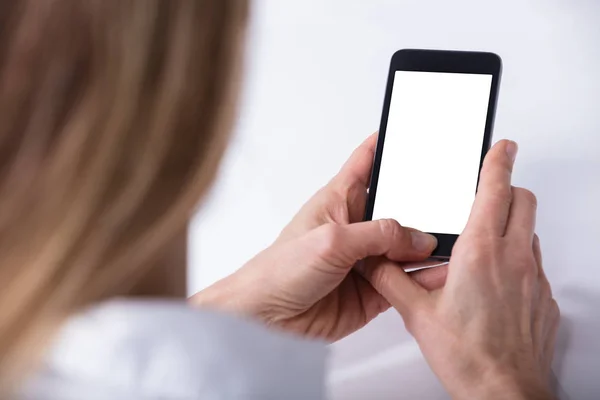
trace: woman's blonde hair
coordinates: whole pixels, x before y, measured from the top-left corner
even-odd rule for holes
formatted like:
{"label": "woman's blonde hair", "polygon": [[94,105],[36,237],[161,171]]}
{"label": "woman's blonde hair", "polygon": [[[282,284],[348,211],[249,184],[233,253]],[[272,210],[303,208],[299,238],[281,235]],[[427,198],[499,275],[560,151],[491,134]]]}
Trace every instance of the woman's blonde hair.
{"label": "woman's blonde hair", "polygon": [[245,0],[22,0],[0,2],[0,384],[5,388],[30,367],[61,322],[76,310],[111,297],[128,294],[173,237],[183,231],[196,205],[212,181],[226,145],[233,118],[236,87],[247,7]]}

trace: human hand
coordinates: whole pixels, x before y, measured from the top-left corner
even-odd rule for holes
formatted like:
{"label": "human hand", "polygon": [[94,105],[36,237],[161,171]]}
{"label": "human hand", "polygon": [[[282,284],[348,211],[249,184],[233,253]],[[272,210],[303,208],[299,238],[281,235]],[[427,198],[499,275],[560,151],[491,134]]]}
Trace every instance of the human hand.
{"label": "human hand", "polygon": [[[367,197],[367,190],[369,186],[373,162],[375,154],[378,134],[376,132],[369,136],[352,154],[338,173],[305,204],[286,227],[282,231],[276,241],[278,243],[297,238],[315,228],[329,223],[345,225],[362,221],[364,216]],[[422,269],[408,273],[413,280],[430,289],[435,289],[444,285],[447,271],[447,265],[430,269]],[[386,303],[377,292],[364,296],[363,301],[369,302]],[[358,273],[359,269],[353,269],[349,274],[351,279],[362,280]],[[377,258],[369,261],[369,265],[375,265],[386,260],[382,258]]]}
{"label": "human hand", "polygon": [[377,141],[377,132],[367,138],[352,154],[338,173],[331,180],[306,202],[292,220],[282,231],[277,240],[281,242],[290,239],[296,238],[315,228],[328,223],[332,223],[345,225],[362,221],[364,216],[367,194]]}
{"label": "human hand", "polygon": [[484,399],[553,399],[549,386],[555,339],[559,320],[559,310],[543,270],[539,239],[535,234],[536,200],[533,194],[525,189],[511,187],[511,173],[517,149],[515,142],[501,141],[487,154],[481,174],[479,188],[467,226],[454,247],[448,270],[446,284],[442,289],[430,291],[417,284],[398,268],[385,263],[365,270],[365,275],[379,292],[400,312],[410,333],[414,336],[430,366],[454,398]]}
{"label": "human hand", "polygon": [[191,302],[243,315],[257,317],[267,324],[300,334],[332,341],[337,340],[360,328],[381,312],[389,308],[389,304],[359,274],[349,274],[356,262],[368,257],[379,256],[396,261],[419,261],[427,258],[436,245],[435,237],[403,227],[393,220],[378,220],[346,225],[330,223],[311,230],[298,238],[276,243],[255,257],[237,272],[196,295]]}
{"label": "human hand", "polygon": [[[386,255],[396,261],[417,261],[426,259],[435,246],[434,238],[426,236],[423,250],[415,250],[410,239],[411,230],[400,227],[395,221],[355,223],[362,220],[370,174],[376,143],[375,133],[355,151],[341,170],[330,182],[308,201],[271,247],[261,253],[237,272],[194,296],[191,302],[241,314],[257,316],[267,323],[300,333],[323,338],[331,341],[339,339],[359,329],[389,307],[389,303],[352,267],[357,261],[369,256]],[[442,285],[445,278],[445,267],[414,272],[412,278],[431,290]],[[369,263],[390,262],[384,257],[379,257]]]}

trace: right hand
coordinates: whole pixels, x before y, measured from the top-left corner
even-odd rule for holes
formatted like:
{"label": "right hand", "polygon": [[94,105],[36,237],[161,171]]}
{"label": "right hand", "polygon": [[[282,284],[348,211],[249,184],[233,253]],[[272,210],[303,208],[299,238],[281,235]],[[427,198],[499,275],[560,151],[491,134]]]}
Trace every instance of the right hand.
{"label": "right hand", "polygon": [[448,270],[446,285],[442,289],[430,291],[419,285],[391,262],[364,269],[367,279],[401,314],[408,330],[414,336],[430,366],[453,398],[476,399],[551,399],[550,382],[551,366],[559,317],[559,310],[543,270],[539,240],[535,234],[536,200],[532,192],[511,186],[511,175],[517,148],[515,142],[501,141],[491,149],[485,160],[480,179],[479,188],[467,226],[454,247]]}

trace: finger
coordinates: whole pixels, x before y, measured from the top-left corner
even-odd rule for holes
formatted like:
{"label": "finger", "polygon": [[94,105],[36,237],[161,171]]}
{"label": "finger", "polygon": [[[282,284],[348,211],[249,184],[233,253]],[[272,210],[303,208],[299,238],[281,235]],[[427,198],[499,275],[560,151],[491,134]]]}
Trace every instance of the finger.
{"label": "finger", "polygon": [[542,362],[544,363],[543,359],[547,356],[546,351],[545,344],[548,340],[548,336],[552,334],[552,330],[557,323],[556,319],[558,310],[556,302],[553,298],[551,286],[543,270],[541,249],[539,237],[534,233],[532,248],[538,271],[537,290],[535,301],[535,317],[533,323],[533,332],[535,340],[540,343],[540,347]]}
{"label": "finger", "polygon": [[369,185],[370,178],[377,142],[378,132],[372,134],[357,148],[355,150],[336,176],[334,177],[334,181],[348,187],[357,185],[366,190]]}
{"label": "finger", "polygon": [[537,266],[538,270],[538,280],[548,286],[549,292],[549,296],[552,297],[552,293],[551,288],[543,267],[543,260],[542,256],[540,240],[537,234],[533,234],[533,241],[532,245],[533,253]]}
{"label": "finger", "polygon": [[349,223],[354,223],[362,221],[364,218],[365,210],[367,199],[368,194],[367,190],[362,183],[358,182],[348,188],[346,192],[346,200],[345,204],[347,208],[347,217]]}
{"label": "finger", "polygon": [[[383,312],[387,311],[392,305],[378,292],[374,288],[365,278],[364,276],[357,271],[352,272],[354,284],[352,289],[356,293],[360,293],[359,299],[360,303],[357,307],[361,308],[362,307],[364,311],[365,323],[367,323],[375,317]],[[350,299],[352,296],[348,296]]]}
{"label": "finger", "polygon": [[397,264],[383,257],[367,259],[360,270],[361,275],[373,286],[375,290],[403,316],[408,327],[409,324],[408,318],[413,310],[426,298],[427,290],[414,280]]}
{"label": "finger", "polygon": [[420,261],[426,259],[437,246],[437,241],[435,237],[413,229],[404,228],[397,222],[391,219],[369,221],[347,225],[328,224],[316,229],[311,236],[312,244],[318,249],[316,255],[331,265],[349,269],[358,261],[368,257],[377,256],[384,256],[395,261]]}
{"label": "finger", "polygon": [[436,290],[442,288],[445,284],[447,276],[448,270],[448,265],[423,269],[408,273],[409,275],[414,281],[427,290],[430,291]]}
{"label": "finger", "polygon": [[512,187],[512,200],[510,209],[510,213],[507,224],[505,236],[513,237],[520,242],[528,241],[532,242],[534,237],[536,221],[537,200],[534,194],[530,191],[526,189],[517,187]]}
{"label": "finger", "polygon": [[537,301],[543,304],[553,297],[552,289],[546,274],[543,267],[543,263],[541,249],[540,241],[538,235],[534,234],[532,247],[533,253],[537,268],[536,272],[537,280]]}
{"label": "finger", "polygon": [[[327,222],[350,223],[362,221],[367,197],[367,191],[377,140],[377,132],[370,136],[356,149],[337,175],[331,181],[306,203],[292,221],[281,233],[276,241],[281,242],[295,238]],[[320,210],[317,218],[312,217],[316,210]]]}
{"label": "finger", "polygon": [[546,322],[542,332],[545,338],[553,328],[553,325],[557,322],[553,320],[559,317],[559,313],[558,306],[556,302],[553,298],[552,288],[546,275],[543,266],[541,247],[540,241],[538,235],[534,233],[533,244],[533,253],[538,269],[539,302],[549,309],[549,313],[553,316],[550,318],[545,318]]}
{"label": "finger", "polygon": [[504,140],[497,143],[486,155],[480,175],[478,190],[466,229],[478,232],[486,232],[496,236],[504,235],[509,214],[511,199],[511,174],[517,150],[517,146],[515,142]]}
{"label": "finger", "polygon": [[553,360],[555,351],[556,341],[558,330],[560,323],[560,310],[556,301],[552,298],[550,308],[550,318],[549,329],[545,338],[544,344],[543,355],[543,365],[545,372],[549,374],[551,370]]}
{"label": "finger", "polygon": [[[434,267],[429,267],[416,270],[411,270],[404,264],[396,263],[385,258],[381,257],[373,257],[359,263],[355,266],[355,270],[360,274],[364,276],[367,267],[373,267],[382,262],[391,262],[396,264],[397,268],[401,268],[412,279],[418,284],[428,291],[433,291],[442,288],[445,284],[448,271],[448,263]],[[414,263],[410,263],[410,268],[416,264]],[[429,260],[428,264],[432,264]]]}
{"label": "finger", "polygon": [[538,268],[542,268],[543,262],[542,254],[541,249],[541,245],[540,240],[538,235],[534,233],[532,245],[533,253],[535,260],[538,266]]}

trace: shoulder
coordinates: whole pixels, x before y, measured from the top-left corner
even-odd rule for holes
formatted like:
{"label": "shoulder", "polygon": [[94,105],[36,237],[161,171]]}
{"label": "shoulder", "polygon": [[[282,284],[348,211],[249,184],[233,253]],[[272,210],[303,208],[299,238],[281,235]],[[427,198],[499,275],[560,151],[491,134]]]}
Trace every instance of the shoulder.
{"label": "shoulder", "polygon": [[[269,331],[259,324],[216,313],[191,309],[181,302],[143,301],[114,301],[91,309],[71,319],[60,332],[42,370],[26,387],[28,393],[63,393],[62,397],[43,397],[53,399],[89,398],[132,399],[158,398],[171,399],[293,399],[318,399],[323,397],[325,352],[325,344],[307,341]],[[104,397],[90,397],[89,393],[105,393]]]}

